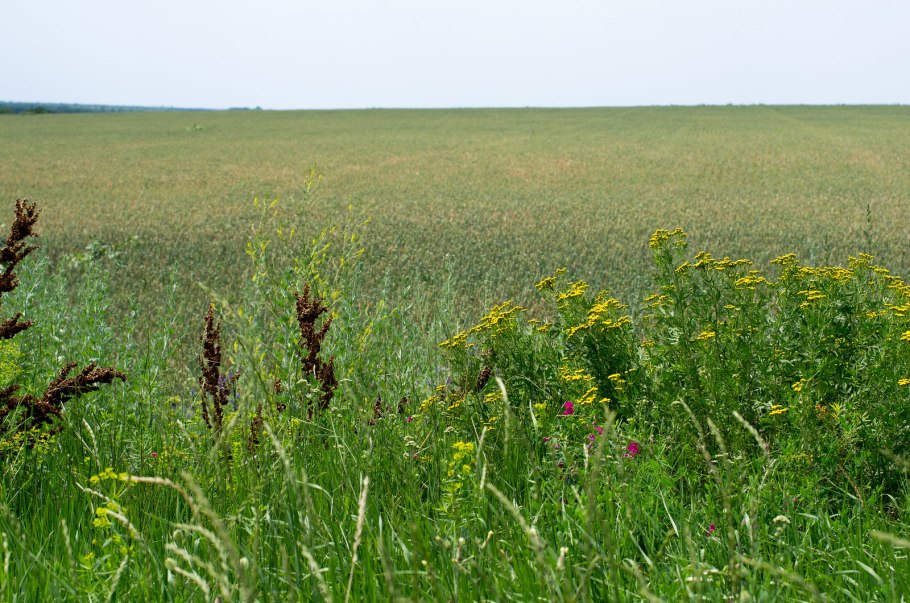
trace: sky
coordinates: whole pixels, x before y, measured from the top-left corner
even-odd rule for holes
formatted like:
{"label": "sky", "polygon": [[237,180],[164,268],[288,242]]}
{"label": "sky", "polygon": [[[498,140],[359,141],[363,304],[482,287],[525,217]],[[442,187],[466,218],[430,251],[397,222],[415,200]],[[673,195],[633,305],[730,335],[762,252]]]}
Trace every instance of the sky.
{"label": "sky", "polygon": [[290,109],[396,107],[538,107],[739,104],[910,104],[910,0],[451,0],[443,3],[435,0],[158,0],[149,3],[124,0],[0,0],[0,100],[210,108],[251,107]]}

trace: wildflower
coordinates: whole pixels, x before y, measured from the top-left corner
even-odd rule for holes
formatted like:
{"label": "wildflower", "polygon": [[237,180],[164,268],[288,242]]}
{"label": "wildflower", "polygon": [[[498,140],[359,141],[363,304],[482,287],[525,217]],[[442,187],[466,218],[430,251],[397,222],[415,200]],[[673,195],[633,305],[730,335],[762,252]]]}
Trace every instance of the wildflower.
{"label": "wildflower", "polygon": [[674,242],[677,247],[684,247],[686,236],[682,229],[676,228],[673,232],[663,229],[657,229],[651,237],[649,241],[649,247],[652,249],[659,249],[663,247],[666,242],[672,238],[678,239]]}
{"label": "wildflower", "polygon": [[604,431],[605,430],[601,427],[595,424],[593,426],[595,430],[599,435],[603,435]]}
{"label": "wildflower", "polygon": [[152,451],[150,454],[153,459],[157,459],[158,455],[159,454],[155,451]]}
{"label": "wildflower", "polygon": [[898,385],[901,386],[905,386],[910,385],[910,379],[906,378],[905,378],[898,380]]}
{"label": "wildflower", "polygon": [[640,453],[640,445],[635,441],[631,441],[627,446],[627,451],[624,455],[625,458],[633,458]]}
{"label": "wildflower", "polygon": [[564,406],[564,411],[563,409],[562,415],[573,415],[574,413],[574,406],[573,402],[569,401],[566,401],[563,406]]}
{"label": "wildflower", "polygon": [[408,416],[406,420],[408,424],[409,423],[413,422],[413,416]]}
{"label": "wildflower", "polygon": [[809,381],[805,379],[801,379],[791,385],[792,390],[796,392],[801,392]]}
{"label": "wildflower", "polygon": [[773,416],[782,414],[788,411],[790,409],[779,405],[772,405],[771,411],[768,416]]}
{"label": "wildflower", "polygon": [[700,333],[695,339],[697,341],[706,341],[715,337],[716,336],[716,332],[709,330],[705,330]]}
{"label": "wildflower", "polygon": [[578,281],[570,284],[570,288],[564,292],[557,295],[555,301],[560,302],[583,295],[588,286],[586,282],[582,281]]}
{"label": "wildflower", "polygon": [[563,274],[566,270],[565,268],[557,269],[554,275],[543,279],[535,285],[536,289],[540,291],[551,290],[555,287],[559,275]]}
{"label": "wildflower", "polygon": [[716,527],[714,523],[710,524],[707,531],[707,535],[710,536],[716,531]]}

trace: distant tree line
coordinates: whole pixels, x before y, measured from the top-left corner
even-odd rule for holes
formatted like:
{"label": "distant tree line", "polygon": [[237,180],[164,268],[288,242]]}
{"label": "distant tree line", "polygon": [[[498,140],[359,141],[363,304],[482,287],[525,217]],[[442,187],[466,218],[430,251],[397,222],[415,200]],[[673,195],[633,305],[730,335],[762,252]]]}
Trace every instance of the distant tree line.
{"label": "distant tree line", "polygon": [[35,114],[58,113],[86,113],[119,112],[154,111],[206,111],[209,109],[165,107],[155,107],[108,105],[102,105],[67,103],[48,103],[0,101],[0,114]]}

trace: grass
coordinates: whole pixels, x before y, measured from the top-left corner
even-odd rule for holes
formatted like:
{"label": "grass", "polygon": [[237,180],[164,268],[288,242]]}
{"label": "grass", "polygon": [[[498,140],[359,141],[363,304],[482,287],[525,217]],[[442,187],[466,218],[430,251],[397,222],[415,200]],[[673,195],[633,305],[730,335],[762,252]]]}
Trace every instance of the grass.
{"label": "grass", "polygon": [[[751,108],[550,111],[375,112],[3,117],[2,190],[39,201],[40,251],[17,266],[21,284],[2,298],[4,319],[18,311],[35,323],[0,351],[0,378],[37,398],[66,362],[114,366],[128,377],[67,402],[58,434],[25,445],[7,421],[0,443],[0,600],[810,600],[899,600],[910,588],[906,447],[908,361],[905,274],[907,261],[899,217],[906,199],[905,108]],[[299,297],[307,284],[333,317],[317,352],[322,366],[333,365],[336,386],[303,371]],[[200,383],[203,318],[212,301],[223,357]],[[202,396],[225,403],[218,429],[202,417]],[[749,266],[688,251],[702,249],[757,261]],[[317,192],[307,166],[315,160],[325,177]],[[519,303],[481,310],[511,294]],[[690,233],[657,232],[661,225],[684,226]],[[880,257],[845,260],[871,247]],[[561,264],[570,270],[543,282]]]}
{"label": "grass", "polygon": [[903,224],[910,184],[907,107],[756,107],[511,110],[164,113],[160,114],[3,116],[0,120],[0,191],[6,199],[30,197],[46,208],[43,233],[51,257],[80,252],[94,240],[120,253],[114,296],[123,300],[131,289],[160,293],[173,265],[178,264],[181,287],[191,295],[200,281],[220,289],[237,286],[239,277],[228,268],[240,261],[253,210],[252,198],[302,198],[313,163],[324,176],[315,212],[301,215],[299,227],[312,230],[340,219],[349,203],[371,218],[364,264],[370,287],[379,291],[387,274],[395,285],[411,282],[435,283],[451,274],[460,295],[476,310],[500,299],[530,300],[529,283],[561,266],[624,295],[643,293],[649,260],[645,242],[656,227],[683,227],[697,246],[765,262],[790,249],[823,264],[863,250],[901,274],[910,267],[908,236]]}

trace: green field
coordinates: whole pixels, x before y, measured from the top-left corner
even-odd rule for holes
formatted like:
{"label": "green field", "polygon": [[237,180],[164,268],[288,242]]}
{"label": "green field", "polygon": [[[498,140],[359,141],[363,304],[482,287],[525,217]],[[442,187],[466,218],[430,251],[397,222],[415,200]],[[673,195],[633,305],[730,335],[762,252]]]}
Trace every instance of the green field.
{"label": "green field", "polygon": [[487,302],[513,297],[528,299],[531,283],[559,266],[620,293],[642,290],[648,259],[646,240],[656,227],[685,229],[695,246],[763,262],[790,250],[811,261],[830,262],[864,250],[902,274],[910,269],[910,236],[906,223],[910,201],[910,111],[907,107],[755,107],[503,110],[171,113],[149,114],[5,116],[0,121],[0,191],[5,199],[29,197],[45,208],[42,233],[52,255],[76,251],[95,240],[121,249],[122,273],[129,285],[152,291],[175,262],[185,283],[231,287],[235,275],[225,268],[240,260],[255,197],[300,198],[311,164],[325,177],[315,206],[299,220],[309,230],[336,219],[350,202],[373,220],[365,232],[365,271],[374,284],[388,273],[393,282],[422,281],[433,283],[450,272],[460,294]]}
{"label": "green field", "polygon": [[759,107],[0,115],[0,289],[0,601],[842,601],[900,601],[910,593],[910,306],[910,168],[910,107]]}

